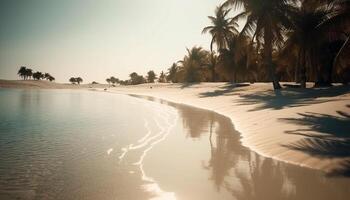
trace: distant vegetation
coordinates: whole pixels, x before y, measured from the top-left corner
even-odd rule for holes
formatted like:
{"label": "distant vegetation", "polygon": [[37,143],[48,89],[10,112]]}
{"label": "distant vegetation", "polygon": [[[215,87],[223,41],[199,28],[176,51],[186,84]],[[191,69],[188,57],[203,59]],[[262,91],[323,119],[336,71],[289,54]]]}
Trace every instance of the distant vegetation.
{"label": "distant vegetation", "polygon": [[[268,0],[228,0],[223,4],[218,6],[215,10],[214,16],[209,16],[210,24],[202,30],[203,34],[209,33],[212,37],[209,51],[197,46],[187,49],[187,54],[179,61],[174,62],[169,68],[166,74],[162,71],[157,82],[171,82],[175,83],[212,81],[249,82],[264,82],[271,81],[275,90],[281,88],[279,81],[297,82],[299,87],[306,88],[306,82],[314,82],[315,87],[330,86],[333,81],[345,83],[350,82],[350,59],[349,55],[350,51],[350,0]],[[134,71],[128,80],[119,82],[123,84],[137,84],[155,81],[148,75],[145,79]],[[239,19],[245,22],[242,28],[238,26]],[[240,11],[237,15],[231,17],[232,11]]]}
{"label": "distant vegetation", "polygon": [[81,77],[74,78],[76,77],[72,77],[69,79],[69,83],[70,82],[73,84],[79,84],[84,81],[83,80]]}
{"label": "distant vegetation", "polygon": [[18,74],[23,80],[31,80],[29,79],[37,80],[41,80],[45,79],[51,82],[55,80],[55,78],[51,75],[48,73],[44,73],[37,71],[38,72],[33,72],[33,70],[24,66],[22,66],[18,71],[17,75]]}

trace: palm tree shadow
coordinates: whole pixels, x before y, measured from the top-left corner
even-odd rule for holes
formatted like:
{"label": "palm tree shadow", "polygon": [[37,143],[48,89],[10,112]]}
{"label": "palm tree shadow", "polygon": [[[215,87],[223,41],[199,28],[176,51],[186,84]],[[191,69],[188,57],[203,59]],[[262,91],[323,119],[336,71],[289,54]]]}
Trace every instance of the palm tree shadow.
{"label": "palm tree shadow", "polygon": [[181,88],[180,86],[181,89],[187,88],[193,86],[197,84],[200,84],[198,83],[185,83],[181,84]]}
{"label": "palm tree shadow", "polygon": [[204,92],[199,94],[199,97],[202,98],[208,97],[221,96],[232,92],[243,91],[243,89],[236,89],[238,88],[250,86],[250,84],[244,83],[228,83],[223,86],[221,86],[219,90],[217,90],[209,92]]}
{"label": "palm tree shadow", "polygon": [[[343,111],[337,111],[339,116],[307,112],[308,113],[298,113],[302,118],[282,118],[282,120],[288,123],[296,124],[301,126],[305,126],[308,128],[294,130],[285,132],[289,134],[301,135],[307,137],[294,143],[283,146],[293,150],[301,151],[318,158],[339,158],[345,160],[341,162],[337,168],[329,173],[331,175],[350,176],[350,115]],[[319,134],[314,134],[310,132],[316,132]],[[350,109],[350,104],[346,106]]]}
{"label": "palm tree shadow", "polygon": [[255,111],[267,109],[272,109],[279,110],[288,107],[296,107],[327,102],[337,100],[323,99],[322,98],[339,96],[350,92],[350,86],[335,86],[330,88],[309,88],[305,89],[295,88],[286,88],[282,90],[272,91],[257,92],[253,94],[248,94],[240,95],[241,99],[239,105],[258,105],[249,111]]}

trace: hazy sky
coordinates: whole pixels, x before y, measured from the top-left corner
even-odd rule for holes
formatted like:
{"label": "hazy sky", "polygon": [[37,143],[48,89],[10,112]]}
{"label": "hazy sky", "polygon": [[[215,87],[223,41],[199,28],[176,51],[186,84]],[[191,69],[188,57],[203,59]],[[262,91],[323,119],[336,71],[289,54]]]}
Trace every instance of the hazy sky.
{"label": "hazy sky", "polygon": [[155,70],[157,74],[162,70],[166,70],[172,63],[182,58],[186,52],[186,48],[196,45],[209,48],[211,35],[201,35],[201,29],[210,23],[207,15],[213,15],[215,7],[224,1],[218,0],[0,0],[0,79],[18,79],[16,74],[19,67],[23,65],[39,71],[52,73],[58,82],[68,82],[69,77],[80,76],[87,82],[96,81],[103,82],[107,77],[112,75],[125,80],[131,72],[135,71],[143,75],[149,70]]}

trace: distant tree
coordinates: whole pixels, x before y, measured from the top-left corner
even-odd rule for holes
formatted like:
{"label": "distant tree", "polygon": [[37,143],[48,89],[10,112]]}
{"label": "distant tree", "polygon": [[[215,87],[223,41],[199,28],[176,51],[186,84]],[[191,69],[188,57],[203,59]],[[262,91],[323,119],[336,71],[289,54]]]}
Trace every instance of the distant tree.
{"label": "distant tree", "polygon": [[141,84],[145,83],[145,80],[143,76],[139,75],[135,72],[134,72],[129,75],[130,77],[130,83],[133,85]]}
{"label": "distant tree", "polygon": [[77,82],[76,78],[72,77],[69,79],[69,83],[70,81],[73,85],[74,84]]}
{"label": "distant tree", "polygon": [[107,78],[106,81],[110,86],[111,83],[112,82],[110,78]]}
{"label": "distant tree", "polygon": [[33,74],[32,69],[26,68],[25,75],[26,79],[30,79],[31,78]]}
{"label": "distant tree", "polygon": [[79,84],[84,81],[83,80],[81,77],[77,77],[76,80],[77,83]]}
{"label": "distant tree", "polygon": [[24,81],[26,78],[26,72],[27,68],[25,66],[21,66],[17,74],[22,78],[23,78]]}
{"label": "distant tree", "polygon": [[51,82],[55,80],[55,78],[54,77],[50,75],[48,78],[49,81]]}
{"label": "distant tree", "polygon": [[94,81],[90,84],[100,84],[98,82]]}
{"label": "distant tree", "polygon": [[114,77],[113,75],[111,78],[110,76],[110,82],[114,85],[117,83],[119,83],[119,79]]}
{"label": "distant tree", "polygon": [[163,83],[167,82],[166,81],[166,76],[164,72],[162,71],[159,76],[158,82]]}
{"label": "distant tree", "polygon": [[49,80],[49,78],[52,76],[48,73],[44,73],[44,79]]}
{"label": "distant tree", "polygon": [[157,77],[154,71],[152,70],[148,72],[147,75],[147,82],[151,83],[155,83],[154,82]]}
{"label": "distant tree", "polygon": [[36,73],[32,73],[34,74],[32,75],[34,80],[40,80],[44,78],[44,74],[41,72],[34,72]]}

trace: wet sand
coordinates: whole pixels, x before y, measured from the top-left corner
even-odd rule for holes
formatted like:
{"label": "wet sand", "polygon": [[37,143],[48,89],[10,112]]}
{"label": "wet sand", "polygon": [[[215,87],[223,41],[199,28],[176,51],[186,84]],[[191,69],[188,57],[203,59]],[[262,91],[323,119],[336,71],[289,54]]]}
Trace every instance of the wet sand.
{"label": "wet sand", "polygon": [[303,200],[316,199],[324,200],[331,199],[346,199],[350,194],[350,179],[343,177],[327,177],[322,171],[305,168],[263,157],[241,145],[240,134],[235,128],[230,119],[214,112],[172,103],[151,97],[137,96],[139,98],[143,98],[174,107],[178,110],[180,122],[166,139],[154,147],[146,156],[144,162],[144,171],[167,193],[175,194],[170,198],[164,195],[154,199],[169,199],[188,200],[199,199],[203,200],[222,199],[239,199],[259,200],[264,199],[268,200],[293,199]]}

